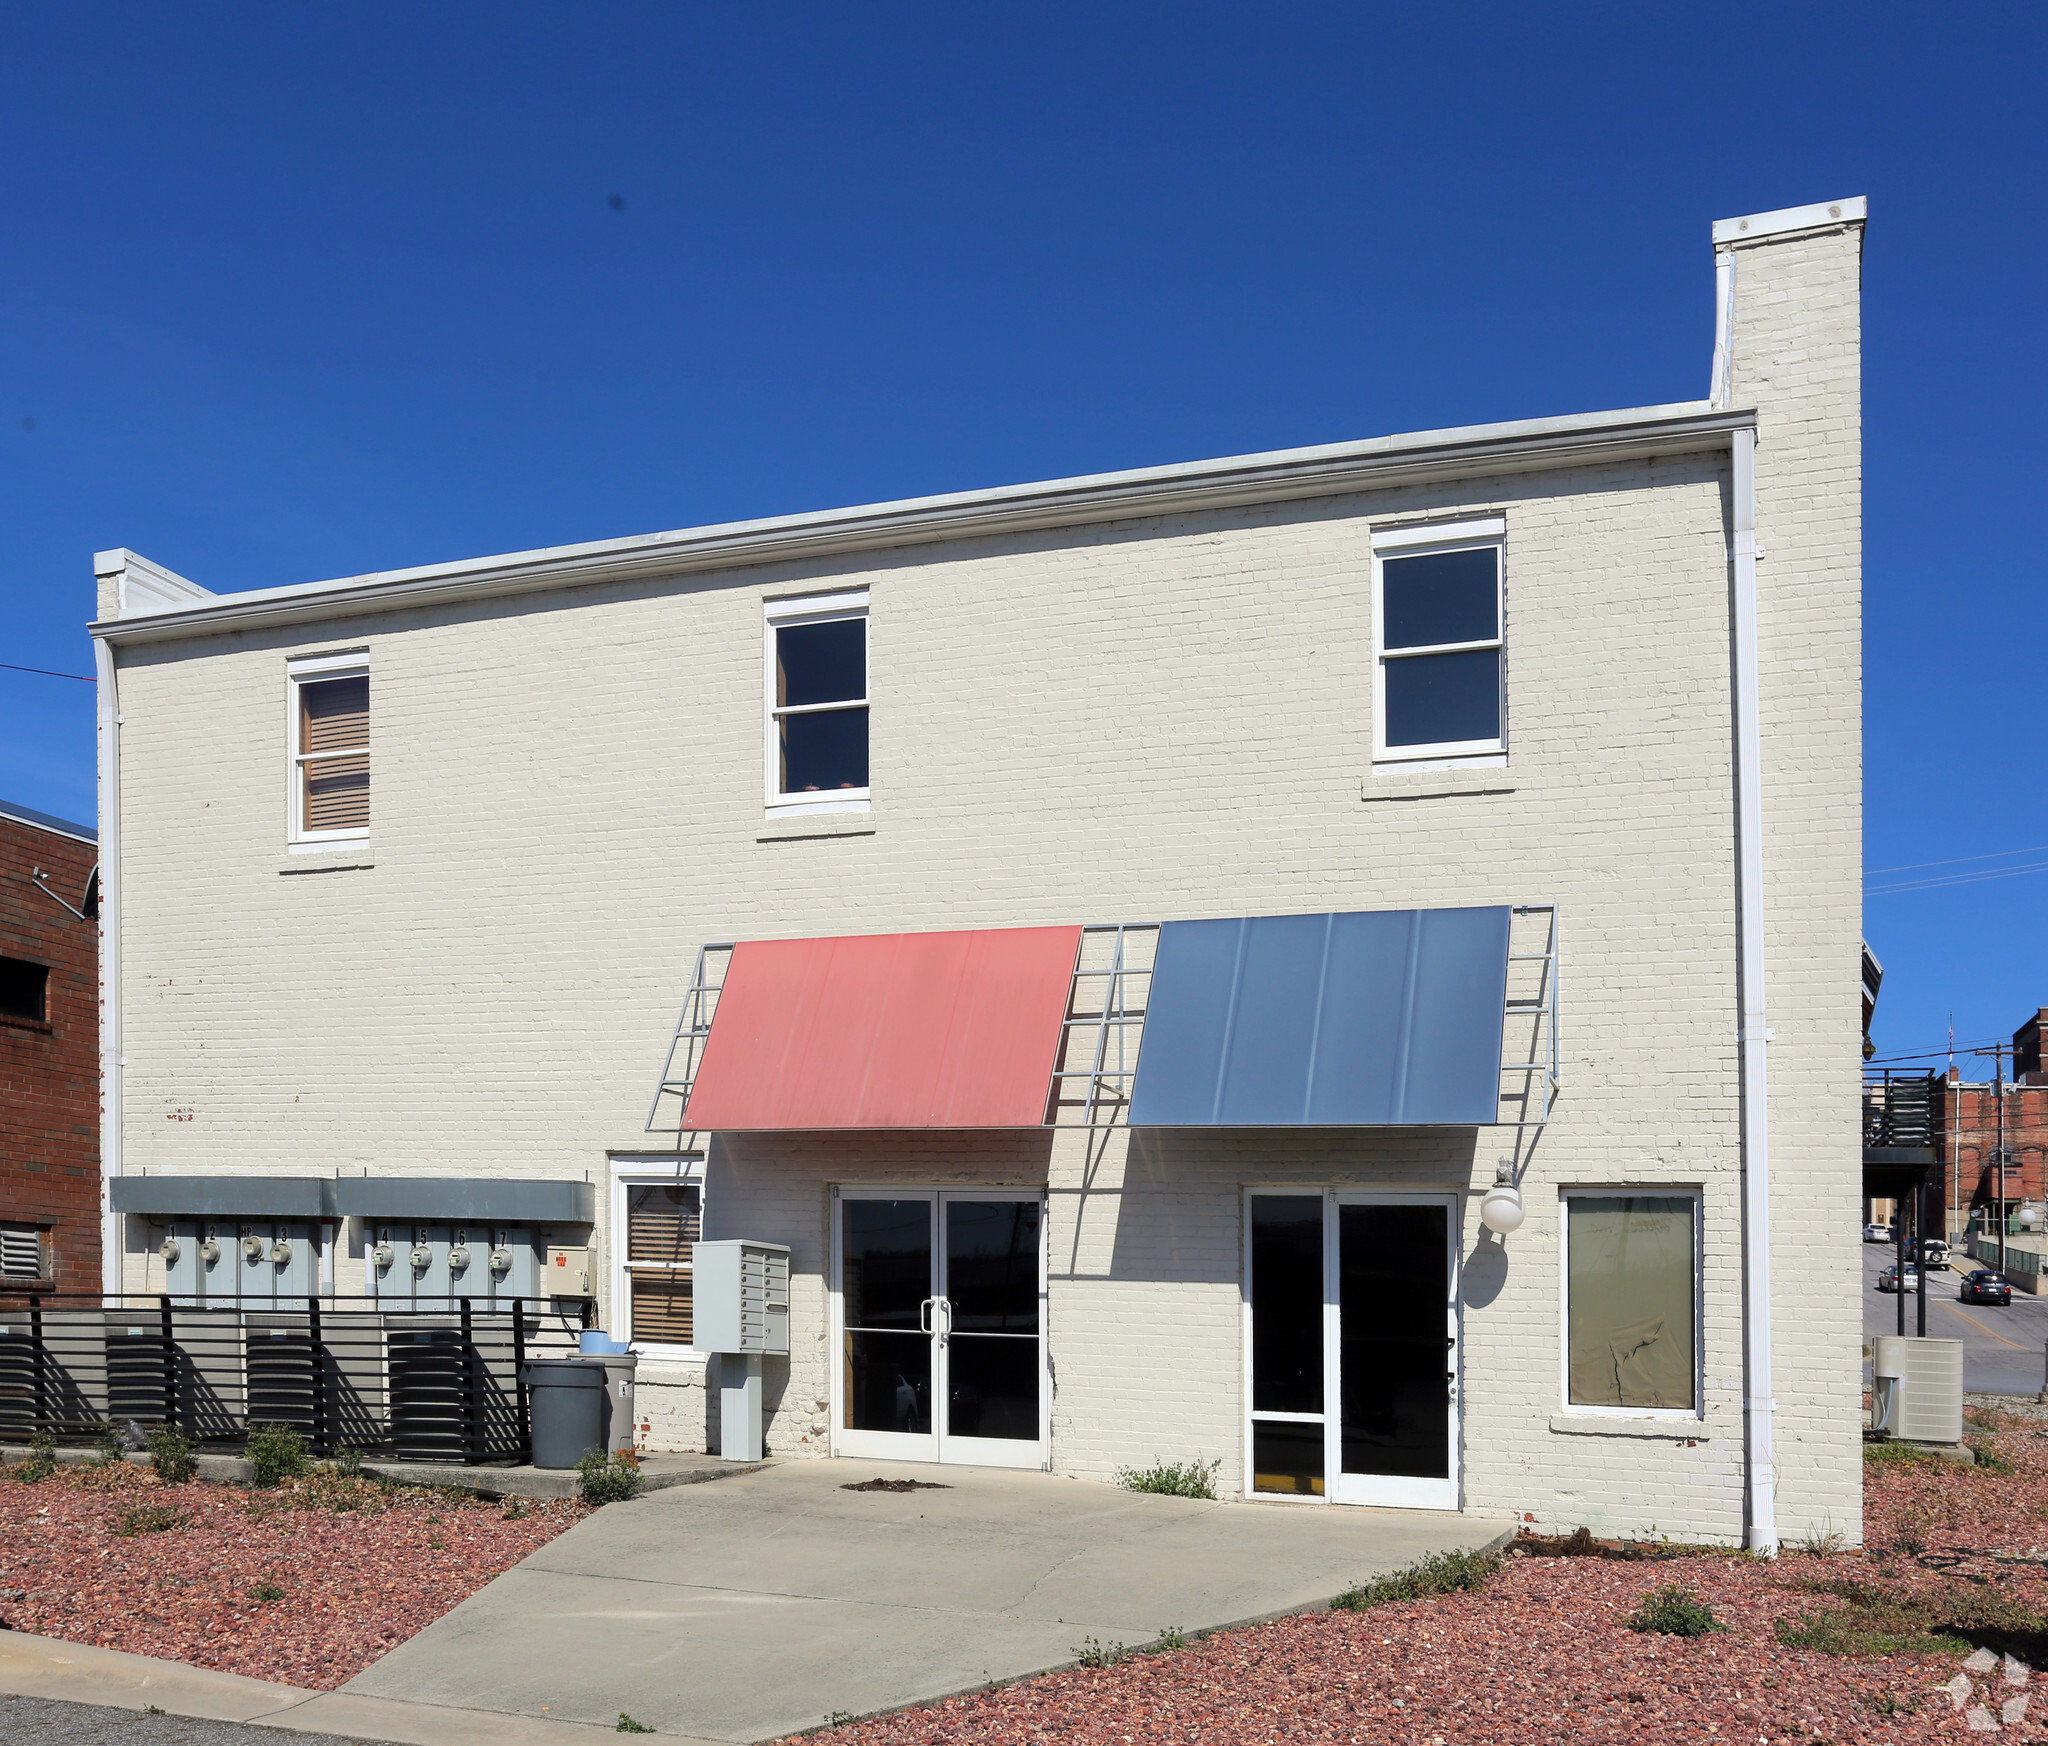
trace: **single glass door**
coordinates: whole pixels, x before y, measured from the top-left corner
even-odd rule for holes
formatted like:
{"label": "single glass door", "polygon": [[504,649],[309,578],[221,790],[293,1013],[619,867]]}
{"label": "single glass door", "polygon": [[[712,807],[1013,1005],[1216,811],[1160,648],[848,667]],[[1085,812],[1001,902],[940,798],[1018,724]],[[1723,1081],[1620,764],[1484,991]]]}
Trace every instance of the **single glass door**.
{"label": "single glass door", "polygon": [[1040,1468],[1046,1457],[1043,1315],[1043,1202],[1008,1191],[840,1190],[836,1196],[836,1285],[839,1355],[835,1387],[833,1448],[842,1455]]}
{"label": "single glass door", "polygon": [[1458,1508],[1457,1399],[1458,1395],[1457,1254],[1450,1201],[1419,1197],[1338,1198],[1335,1209],[1333,1329],[1325,1347],[1335,1372],[1326,1386],[1340,1408],[1331,1432],[1334,1500],[1416,1508]]}
{"label": "single glass door", "polygon": [[1247,1271],[1251,1398],[1247,1444],[1252,1494],[1415,1508],[1459,1508],[1457,1202],[1446,1196],[1373,1196],[1327,1191],[1254,1191],[1247,1196]]}

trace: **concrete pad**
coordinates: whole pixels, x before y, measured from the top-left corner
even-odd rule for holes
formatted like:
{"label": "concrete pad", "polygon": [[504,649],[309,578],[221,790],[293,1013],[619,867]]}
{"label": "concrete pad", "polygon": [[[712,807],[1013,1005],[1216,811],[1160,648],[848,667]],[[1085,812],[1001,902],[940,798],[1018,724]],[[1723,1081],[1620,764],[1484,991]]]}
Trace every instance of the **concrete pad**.
{"label": "concrete pad", "polygon": [[[154,1707],[170,1715],[259,1724],[265,1727],[326,1736],[349,1735],[401,1746],[594,1746],[592,1728],[564,1721],[465,1710],[336,1692],[322,1692],[169,1661],[11,1631],[0,1631],[0,1691],[136,1711]],[[643,1738],[671,1741],[671,1746],[713,1746],[707,1742],[658,1733]],[[615,1733],[615,1713],[602,1724]]]}
{"label": "concrete pad", "polygon": [[[1088,1638],[1139,1646],[1171,1626],[1194,1632],[1316,1606],[1360,1581],[1439,1550],[1478,1548],[1506,1539],[1511,1523],[1473,1516],[1263,1504],[1226,1504],[1145,1495],[1042,1473],[820,1460],[784,1463],[713,1486],[688,1486],[606,1508],[559,1537],[348,1683],[345,1692],[609,1724],[622,1709],[657,1729],[724,1742],[757,1742],[821,1724],[829,1714],[884,1711],[1067,1664]],[[945,1488],[903,1493],[846,1492],[845,1484],[878,1476],[925,1479]]]}

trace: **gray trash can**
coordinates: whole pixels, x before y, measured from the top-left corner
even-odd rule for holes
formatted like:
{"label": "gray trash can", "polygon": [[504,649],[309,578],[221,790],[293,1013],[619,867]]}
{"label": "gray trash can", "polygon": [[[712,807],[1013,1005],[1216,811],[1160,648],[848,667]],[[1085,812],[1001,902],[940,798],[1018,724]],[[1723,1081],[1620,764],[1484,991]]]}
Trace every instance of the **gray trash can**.
{"label": "gray trash can", "polygon": [[606,1376],[605,1403],[603,1418],[604,1447],[612,1451],[631,1452],[636,1446],[635,1379],[638,1356],[630,1354],[607,1354],[587,1361],[602,1364]]}
{"label": "gray trash can", "polygon": [[550,1359],[527,1362],[534,1466],[546,1469],[571,1469],[586,1453],[604,1448],[603,1423],[606,1394],[606,1369],[602,1360]]}

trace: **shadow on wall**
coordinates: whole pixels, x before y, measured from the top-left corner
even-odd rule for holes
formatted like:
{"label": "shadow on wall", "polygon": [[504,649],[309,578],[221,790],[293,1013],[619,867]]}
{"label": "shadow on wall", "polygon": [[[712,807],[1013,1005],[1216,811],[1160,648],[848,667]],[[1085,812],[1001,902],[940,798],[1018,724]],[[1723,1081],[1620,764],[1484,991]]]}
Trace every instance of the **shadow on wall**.
{"label": "shadow on wall", "polygon": [[1463,1263],[1461,1280],[1463,1302],[1467,1307],[1482,1308],[1494,1302],[1506,1285],[1509,1269],[1508,1256],[1503,1238],[1481,1227],[1477,1235],[1477,1242]]}
{"label": "shadow on wall", "polygon": [[1132,1129],[1120,1192],[1090,1193],[1097,1206],[1083,1208],[1083,1218],[1114,1208],[1113,1278],[1170,1282],[1238,1284],[1243,1275],[1241,1185],[1338,1185],[1366,1191],[1468,1190],[1474,1178],[1479,1136],[1477,1129],[1412,1129],[1373,1132],[1285,1129]]}

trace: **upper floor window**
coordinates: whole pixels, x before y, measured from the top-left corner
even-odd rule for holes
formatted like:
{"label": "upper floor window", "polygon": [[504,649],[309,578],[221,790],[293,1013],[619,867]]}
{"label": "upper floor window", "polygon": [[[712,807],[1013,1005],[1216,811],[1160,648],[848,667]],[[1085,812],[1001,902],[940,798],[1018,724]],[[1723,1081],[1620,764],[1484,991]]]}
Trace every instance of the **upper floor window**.
{"label": "upper floor window", "polygon": [[295,843],[357,838],[368,835],[370,796],[369,675],[360,656],[318,657],[292,663],[289,670],[291,697],[291,838]]}
{"label": "upper floor window", "polygon": [[867,594],[861,593],[768,603],[767,797],[770,808],[834,810],[869,798],[869,744]]}
{"label": "upper floor window", "polygon": [[1501,518],[1466,523],[1385,530],[1374,535],[1377,633],[1376,757],[1394,759],[1500,754],[1505,750]]}
{"label": "upper floor window", "polygon": [[35,962],[0,956],[0,1016],[41,1023],[47,1020],[47,998],[48,968]]}

